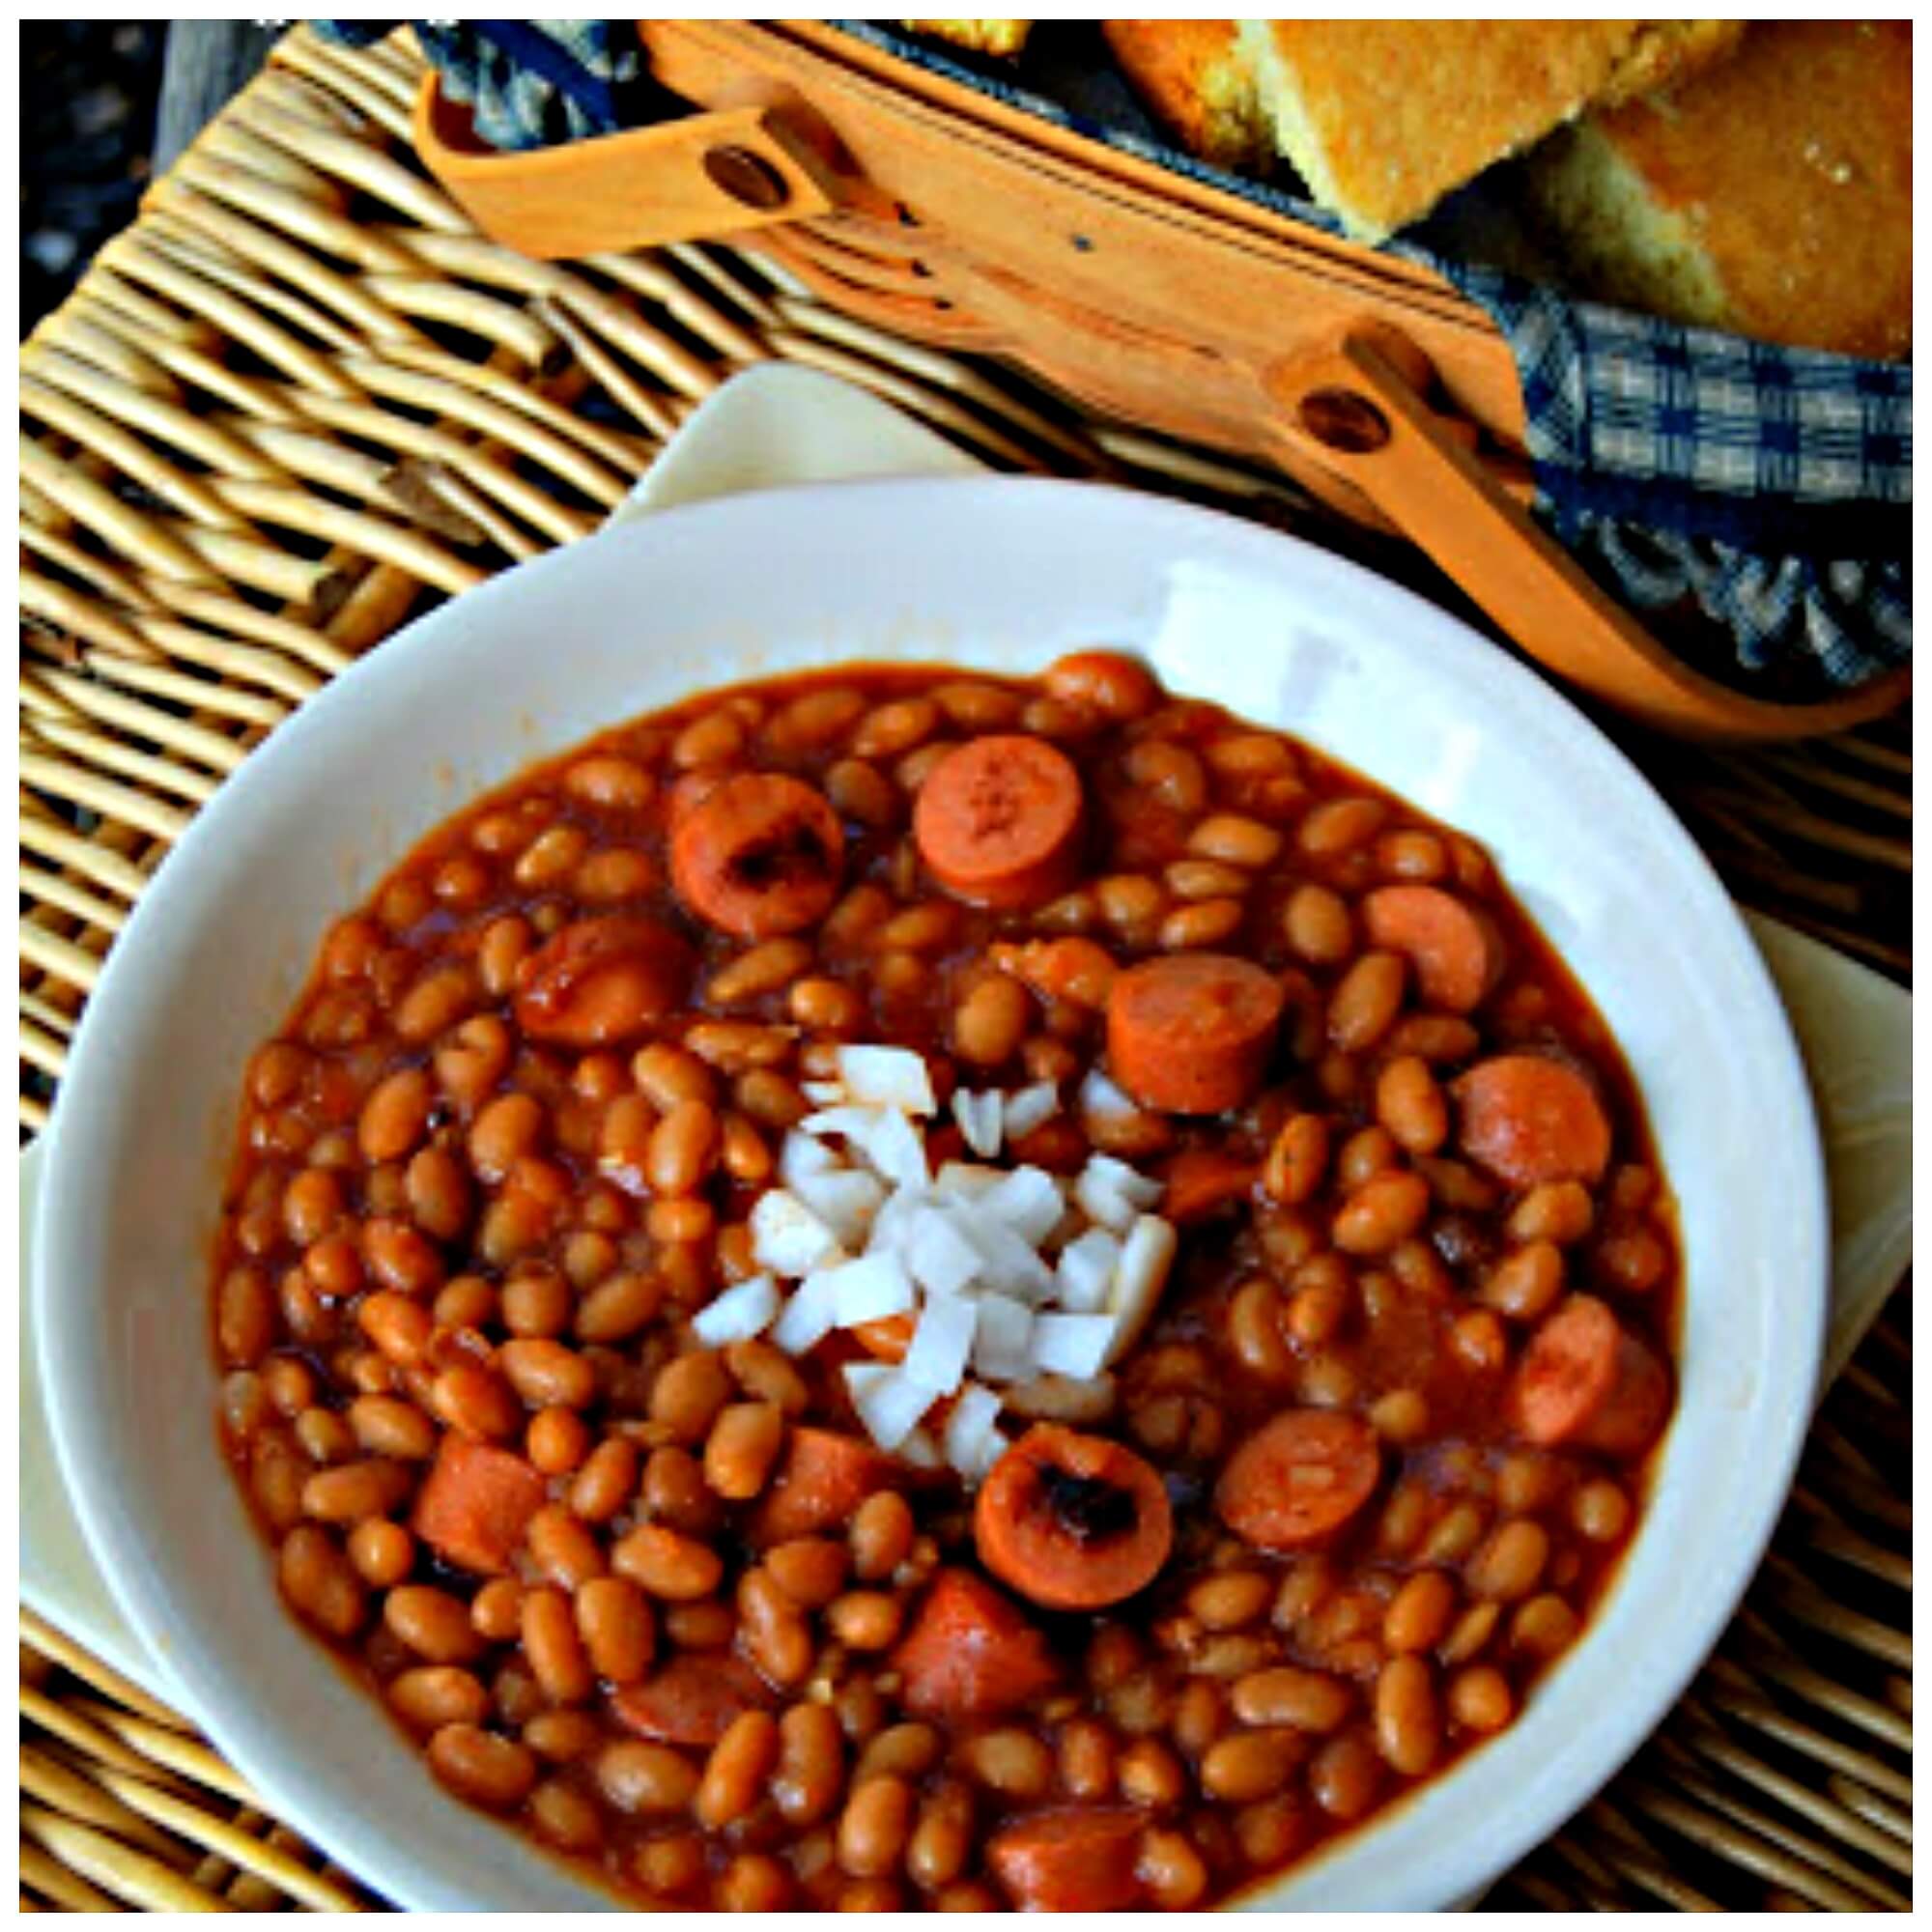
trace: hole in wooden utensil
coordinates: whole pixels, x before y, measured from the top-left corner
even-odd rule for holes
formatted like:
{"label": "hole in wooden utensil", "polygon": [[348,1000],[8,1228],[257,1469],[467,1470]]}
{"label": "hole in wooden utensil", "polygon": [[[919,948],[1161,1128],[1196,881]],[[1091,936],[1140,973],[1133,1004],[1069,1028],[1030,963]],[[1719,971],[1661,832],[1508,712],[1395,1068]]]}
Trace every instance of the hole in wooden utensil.
{"label": "hole in wooden utensil", "polygon": [[1368,453],[1385,446],[1391,434],[1387,418],[1373,401],[1348,388],[1328,387],[1310,392],[1300,399],[1296,412],[1302,429],[1321,445],[1345,453]]}
{"label": "hole in wooden utensil", "polygon": [[702,164],[708,177],[722,191],[748,207],[766,211],[782,206],[789,198],[790,190],[782,176],[755,153],[741,147],[718,147],[705,152]]}

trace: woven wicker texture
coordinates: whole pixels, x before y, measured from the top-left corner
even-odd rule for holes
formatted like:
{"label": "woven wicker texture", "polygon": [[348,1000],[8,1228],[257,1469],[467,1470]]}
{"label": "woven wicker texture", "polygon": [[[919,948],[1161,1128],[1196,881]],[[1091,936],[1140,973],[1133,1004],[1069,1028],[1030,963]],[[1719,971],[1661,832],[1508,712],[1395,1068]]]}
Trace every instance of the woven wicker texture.
{"label": "woven wicker texture", "polygon": [[[755,257],[708,247],[541,266],[488,244],[411,161],[406,123],[419,66],[407,38],[354,55],[298,29],[264,74],[206,132],[21,354],[21,1122],[43,1124],[77,1016],[115,935],[168,845],[254,745],[341,668],[420,611],[509,564],[592,530],[696,404],[740,365],[777,357],[859,381],[1000,468],[1111,478],[1207,501],[1311,534],[1446,597],[1411,559],[1330,524],[1283,480],[1077,413],[1004,372],[899,343],[814,302]],[[1492,1904],[1522,1909],[1905,1909],[1910,1887],[1910,1316],[1901,1294],[1827,1403],[1776,1546],[1746,1608],[1689,1697],[1611,1790],[1497,1888]],[[189,1726],[31,1620],[21,1644],[22,1909],[350,1909],[372,1903],[274,1820]],[[1739,895],[1900,975],[1908,970],[1910,732],[1903,719],[1802,748],[1722,754],[1631,742]]]}

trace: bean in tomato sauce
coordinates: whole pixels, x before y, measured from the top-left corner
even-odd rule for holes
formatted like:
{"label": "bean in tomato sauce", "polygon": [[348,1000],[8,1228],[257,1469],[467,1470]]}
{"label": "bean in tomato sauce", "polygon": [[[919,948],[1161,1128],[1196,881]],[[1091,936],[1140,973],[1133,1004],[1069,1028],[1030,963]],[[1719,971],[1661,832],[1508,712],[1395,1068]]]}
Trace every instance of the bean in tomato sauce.
{"label": "bean in tomato sauce", "polygon": [[[1647,1459],[1669,1419],[1679,1264],[1669,1197],[1616,1042],[1475,845],[1296,741],[1164,692],[1137,662],[1096,650],[1026,681],[875,666],[740,687],[620,727],[516,780],[437,831],[325,939],[308,990],[247,1068],[211,1300],[224,1446],[291,1607],[380,1697],[442,1784],[641,1905],[718,1910],[1179,1910],[1223,1902],[1277,1875],[1506,1727],[1583,1631],[1642,1515]],[[1000,1189],[979,1217],[1020,1232],[982,1250],[952,1209]],[[881,1247],[881,1222],[926,1212],[928,1234]]]}

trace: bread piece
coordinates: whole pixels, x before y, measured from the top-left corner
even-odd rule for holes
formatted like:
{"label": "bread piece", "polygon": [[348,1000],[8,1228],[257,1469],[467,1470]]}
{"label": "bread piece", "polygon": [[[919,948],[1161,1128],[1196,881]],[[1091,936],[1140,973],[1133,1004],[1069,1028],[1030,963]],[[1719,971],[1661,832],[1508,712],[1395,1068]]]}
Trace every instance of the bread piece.
{"label": "bread piece", "polygon": [[1737,23],[1608,21],[1245,21],[1239,23],[1239,46],[1252,64],[1278,150],[1294,165],[1315,200],[1338,214],[1350,233],[1374,242],[1422,217],[1446,194],[1495,161],[1527,146],[1599,99],[1626,99],[1629,87],[1653,85],[1727,54],[1738,39]]}
{"label": "bread piece", "polygon": [[1251,68],[1238,51],[1236,21],[1227,19],[1104,20],[1101,27],[1116,61],[1150,110],[1189,153],[1228,169],[1262,169],[1273,158],[1274,149]]}
{"label": "bread piece", "polygon": [[1532,204],[1583,293],[1669,318],[1778,342],[1889,359],[1906,357],[1911,348],[1911,27],[1903,22],[1792,21],[1755,24],[1735,61],[1669,94],[1588,116],[1528,157],[1524,170]]}
{"label": "bread piece", "polygon": [[1002,57],[1015,57],[1021,52],[1034,23],[1030,20],[908,20],[901,22],[909,31],[923,34],[972,51]]}

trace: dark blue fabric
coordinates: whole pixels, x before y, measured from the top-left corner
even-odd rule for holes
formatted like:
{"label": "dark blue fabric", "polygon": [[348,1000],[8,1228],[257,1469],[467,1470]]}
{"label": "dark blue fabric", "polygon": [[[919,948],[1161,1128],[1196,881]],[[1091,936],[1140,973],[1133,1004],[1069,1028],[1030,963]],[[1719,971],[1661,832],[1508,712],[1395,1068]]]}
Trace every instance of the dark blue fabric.
{"label": "dark blue fabric", "polygon": [[[1520,370],[1540,515],[1596,576],[1634,608],[1655,612],[1693,601],[1731,639],[1699,668],[1748,689],[1767,681],[1791,697],[1864,681],[1911,653],[1912,369],[1749,341],[1567,298],[1548,288],[1440,252],[1429,223],[1384,246],[1439,273],[1494,319]],[[631,22],[453,22],[418,28],[453,97],[470,103],[480,138],[512,149],[609,131],[625,121],[623,87],[638,78],[638,38]],[[1076,44],[1059,70],[1041,33],[1024,68],[959,54],[882,22],[839,21],[841,29],[1023,110],[1332,234],[1341,230],[1332,215],[1276,184],[1225,174],[1166,144],[1114,69]],[[391,23],[331,23],[347,37],[368,40]]]}

